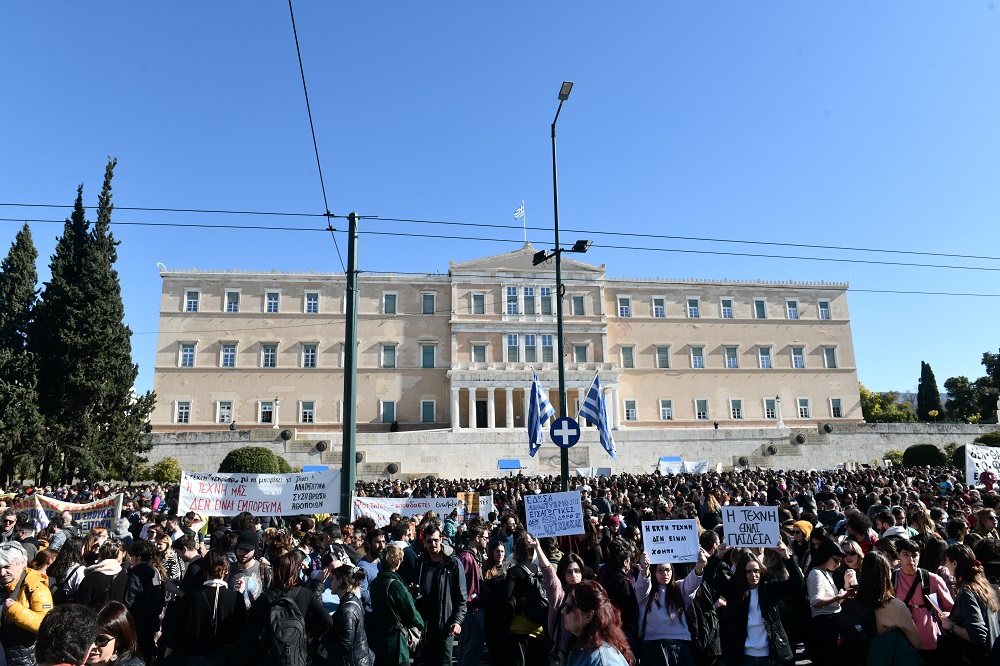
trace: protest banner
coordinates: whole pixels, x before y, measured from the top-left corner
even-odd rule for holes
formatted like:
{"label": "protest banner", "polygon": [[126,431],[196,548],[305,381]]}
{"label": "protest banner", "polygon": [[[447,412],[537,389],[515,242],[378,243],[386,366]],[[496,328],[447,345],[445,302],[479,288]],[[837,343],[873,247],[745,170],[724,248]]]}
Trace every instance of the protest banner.
{"label": "protest banner", "polygon": [[[446,516],[454,509],[459,508],[460,498],[393,498],[355,497],[352,514],[352,521],[363,515],[372,517],[379,526],[388,524],[391,514],[398,513],[407,517],[425,514],[429,511],[433,511],[440,516]],[[493,497],[489,495],[480,495],[478,501],[479,505],[478,510],[479,514],[484,516],[494,511]]]}
{"label": "protest banner", "polygon": [[35,523],[37,530],[46,527],[51,516],[67,511],[71,513],[76,524],[84,534],[96,527],[103,527],[113,532],[122,514],[123,494],[116,494],[109,497],[89,503],[83,504],[70,503],[41,495],[26,496],[14,504],[15,510],[26,512]]}
{"label": "protest banner", "polygon": [[1000,448],[966,444],[966,482],[971,485],[983,485],[979,478],[983,472],[992,472],[995,477],[1000,478]]}
{"label": "protest banner", "polygon": [[527,530],[535,538],[554,536],[584,534],[583,523],[583,514],[579,491],[565,492],[524,496]]}
{"label": "protest banner", "polygon": [[778,507],[764,506],[722,506],[725,539],[727,547],[774,547],[780,542],[778,515]]}
{"label": "protest banner", "polygon": [[480,515],[480,500],[478,492],[459,492],[455,494],[458,501],[457,511],[458,510],[457,524],[462,524],[472,518]]}
{"label": "protest banner", "polygon": [[651,564],[668,563],[690,563],[698,561],[700,546],[696,520],[667,520],[665,521],[646,521],[642,522],[644,552],[648,555]]}
{"label": "protest banner", "polygon": [[189,511],[194,511],[207,516],[234,516],[245,511],[258,516],[267,516],[330,513],[340,513],[340,469],[323,472],[279,474],[262,474],[182,473],[178,513],[183,514]]}
{"label": "protest banner", "polygon": [[44,511],[39,503],[36,495],[28,495],[14,501],[10,504],[10,508],[22,515],[26,515],[32,522],[36,531],[43,529],[48,526],[48,518]]}

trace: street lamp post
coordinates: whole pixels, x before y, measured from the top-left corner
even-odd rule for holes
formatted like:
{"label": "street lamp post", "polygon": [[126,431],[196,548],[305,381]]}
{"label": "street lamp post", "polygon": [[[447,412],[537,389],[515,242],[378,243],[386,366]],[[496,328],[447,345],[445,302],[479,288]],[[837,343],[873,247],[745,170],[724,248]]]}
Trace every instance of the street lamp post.
{"label": "street lamp post", "polygon": [[[554,242],[555,264],[557,295],[557,327],[559,359],[558,363],[560,418],[567,416],[565,373],[563,303],[563,287],[561,277],[561,258],[559,228],[558,184],[556,150],[556,125],[562,105],[568,98],[573,86],[572,82],[564,81],[558,94],[559,104],[551,128],[554,211]],[[561,485],[563,493],[568,491],[569,461],[567,448],[560,448],[561,470]]]}

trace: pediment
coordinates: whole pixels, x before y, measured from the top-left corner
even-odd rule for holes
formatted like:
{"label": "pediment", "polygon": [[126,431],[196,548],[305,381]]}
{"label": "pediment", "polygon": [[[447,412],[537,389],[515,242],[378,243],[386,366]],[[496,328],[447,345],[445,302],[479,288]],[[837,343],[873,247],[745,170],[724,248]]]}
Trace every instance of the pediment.
{"label": "pediment", "polygon": [[[534,256],[538,250],[528,241],[518,249],[508,252],[461,262],[449,262],[449,272],[453,274],[467,272],[514,272],[518,273],[535,272],[550,272],[554,270],[554,259],[550,259],[537,266],[532,265]],[[598,266],[581,262],[570,258],[572,254],[564,253],[562,257],[562,271],[569,271],[590,273],[596,276],[602,276],[605,272],[605,265]]]}

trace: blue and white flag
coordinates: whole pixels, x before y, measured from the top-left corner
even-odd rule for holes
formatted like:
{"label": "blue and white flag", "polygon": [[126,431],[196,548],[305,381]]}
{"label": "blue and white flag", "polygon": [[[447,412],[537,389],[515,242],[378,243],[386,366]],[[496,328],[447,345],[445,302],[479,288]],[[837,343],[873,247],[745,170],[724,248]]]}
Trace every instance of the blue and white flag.
{"label": "blue and white flag", "polygon": [[594,381],[587,393],[578,415],[578,421],[586,421],[595,425],[598,429],[602,446],[608,452],[612,459],[616,459],[616,449],[611,430],[611,425],[607,418],[605,400],[600,385],[599,376],[595,375]]}
{"label": "blue and white flag", "polygon": [[514,216],[515,219],[519,219],[523,218],[525,214],[523,201],[522,200],[521,206],[517,209],[516,210]]}
{"label": "blue and white flag", "polygon": [[538,380],[537,373],[533,372],[533,380],[531,388],[527,422],[529,442],[529,455],[533,457],[540,447],[543,440],[544,424],[556,413],[547,397],[547,393]]}

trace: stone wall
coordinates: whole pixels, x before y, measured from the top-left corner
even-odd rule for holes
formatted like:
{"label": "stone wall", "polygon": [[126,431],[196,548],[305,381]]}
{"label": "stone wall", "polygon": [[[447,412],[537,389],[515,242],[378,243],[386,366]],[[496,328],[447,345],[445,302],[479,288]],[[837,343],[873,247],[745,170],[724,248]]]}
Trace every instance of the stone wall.
{"label": "stone wall", "polygon": [[[579,444],[569,450],[571,472],[576,467],[610,467],[613,472],[651,473],[661,455],[679,455],[685,460],[708,460],[713,467],[720,462],[726,468],[734,466],[745,456],[749,465],[788,469],[831,469],[839,464],[868,463],[882,459],[887,451],[927,442],[943,448],[947,443],[968,444],[979,435],[998,429],[998,425],[934,424],[833,424],[828,432],[820,428],[624,429],[614,433],[618,456],[614,462],[602,448],[595,430],[586,429]],[[527,454],[527,434],[521,430],[460,430],[456,432],[447,429],[389,433],[358,433],[355,447],[362,457],[358,470],[359,479],[387,476],[390,463],[396,465],[393,477],[439,476],[445,478],[497,476],[508,474],[498,469],[498,460],[519,460],[526,474],[559,474],[559,449],[547,443],[533,459]],[[151,463],[168,456],[176,459],[188,471],[215,471],[228,451],[245,445],[264,446],[285,457],[292,466],[320,465],[341,466],[341,434],[291,433],[293,438],[286,442],[280,438],[281,430],[257,429],[230,431],[159,433],[151,435],[154,445],[148,457]],[[327,444],[325,451],[318,451],[317,444],[321,441]]]}

